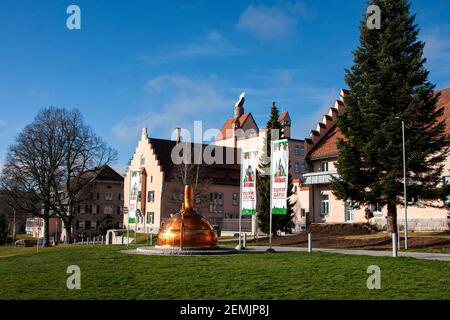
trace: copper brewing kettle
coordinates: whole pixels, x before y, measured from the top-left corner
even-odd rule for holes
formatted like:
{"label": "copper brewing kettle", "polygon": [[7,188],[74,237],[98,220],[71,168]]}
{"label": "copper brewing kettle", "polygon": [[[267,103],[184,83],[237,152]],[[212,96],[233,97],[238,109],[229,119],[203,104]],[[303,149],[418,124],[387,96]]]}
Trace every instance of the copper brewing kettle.
{"label": "copper brewing kettle", "polygon": [[193,207],[193,187],[186,184],[184,192],[184,203],[182,209],[165,222],[158,235],[157,247],[168,248],[192,249],[211,248],[216,248],[218,237],[216,232],[206,218],[195,211]]}

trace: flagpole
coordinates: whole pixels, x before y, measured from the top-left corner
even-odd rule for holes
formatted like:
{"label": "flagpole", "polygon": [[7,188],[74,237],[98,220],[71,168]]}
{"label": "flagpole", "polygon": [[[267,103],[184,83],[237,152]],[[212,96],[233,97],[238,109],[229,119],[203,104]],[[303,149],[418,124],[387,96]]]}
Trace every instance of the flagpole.
{"label": "flagpole", "polygon": [[238,245],[236,248],[237,250],[241,250],[243,249],[242,242],[242,198],[242,192],[243,172],[244,174],[243,167],[243,154],[241,150],[240,154],[240,158],[241,162],[240,167],[240,179],[239,186],[240,190],[239,195],[240,195],[239,208],[239,240]]}
{"label": "flagpole", "polygon": [[273,189],[272,191],[273,183],[273,176],[272,178],[273,172],[273,145],[272,141],[270,141],[271,145],[270,148],[271,152],[270,157],[270,172],[269,176],[270,180],[270,199],[269,218],[269,247],[266,252],[274,252],[274,250],[272,247],[272,204],[273,200],[272,197]]}

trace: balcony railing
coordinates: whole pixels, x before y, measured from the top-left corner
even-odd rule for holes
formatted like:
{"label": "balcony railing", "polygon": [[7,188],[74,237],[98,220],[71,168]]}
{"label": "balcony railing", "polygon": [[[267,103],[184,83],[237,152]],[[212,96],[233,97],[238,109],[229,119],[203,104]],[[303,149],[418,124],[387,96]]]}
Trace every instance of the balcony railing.
{"label": "balcony railing", "polygon": [[337,171],[324,171],[322,172],[316,172],[303,174],[304,184],[308,185],[321,184],[327,184],[331,182],[332,177],[333,177],[337,178],[338,176]]}

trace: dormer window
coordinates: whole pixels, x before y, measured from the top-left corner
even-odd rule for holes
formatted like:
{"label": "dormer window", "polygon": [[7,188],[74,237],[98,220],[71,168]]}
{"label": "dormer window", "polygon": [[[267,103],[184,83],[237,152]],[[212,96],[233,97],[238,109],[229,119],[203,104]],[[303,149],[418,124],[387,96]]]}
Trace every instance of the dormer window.
{"label": "dormer window", "polygon": [[322,163],[321,161],[320,167],[320,171],[323,172],[328,172],[329,170],[329,162],[325,161],[323,161]]}

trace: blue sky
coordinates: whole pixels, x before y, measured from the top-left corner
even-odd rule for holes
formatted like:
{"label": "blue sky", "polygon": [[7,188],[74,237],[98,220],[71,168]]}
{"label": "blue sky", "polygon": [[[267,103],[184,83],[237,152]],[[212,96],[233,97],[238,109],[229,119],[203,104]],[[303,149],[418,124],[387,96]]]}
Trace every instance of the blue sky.
{"label": "blue sky", "polygon": [[[96,132],[119,152],[118,168],[124,168],[134,151],[141,127],[147,126],[151,137],[168,138],[175,127],[191,128],[194,120],[202,120],[204,129],[220,128],[226,118],[232,116],[234,104],[242,90],[246,92],[245,112],[252,112],[260,126],[264,126],[272,100],[276,101],[280,109],[289,111],[293,121],[293,137],[304,138],[338,96],[339,90],[345,86],[343,79],[344,70],[352,64],[352,51],[358,44],[358,24],[365,9],[365,0],[235,1],[182,1],[114,1],[48,0],[42,1],[0,0],[0,166],[4,159],[7,147],[22,128],[31,121],[40,107],[54,106],[79,109]],[[426,53],[431,80],[440,88],[450,87],[450,0],[412,0],[412,10],[417,13],[417,21],[421,29],[420,37],[427,42]],[[66,9],[72,3],[81,7],[81,30],[67,30],[66,25]]]}

